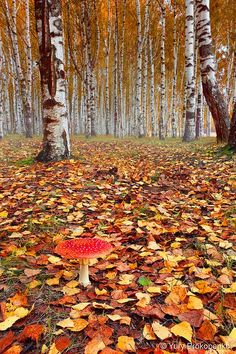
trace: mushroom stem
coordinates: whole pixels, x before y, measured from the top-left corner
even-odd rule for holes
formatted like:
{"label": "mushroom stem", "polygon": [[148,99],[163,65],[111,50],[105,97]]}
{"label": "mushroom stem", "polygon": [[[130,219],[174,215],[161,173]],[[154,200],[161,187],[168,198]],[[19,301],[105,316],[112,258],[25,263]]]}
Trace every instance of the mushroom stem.
{"label": "mushroom stem", "polygon": [[79,281],[79,283],[86,287],[87,286],[90,284],[89,277],[88,264],[82,264],[81,262],[80,266]]}

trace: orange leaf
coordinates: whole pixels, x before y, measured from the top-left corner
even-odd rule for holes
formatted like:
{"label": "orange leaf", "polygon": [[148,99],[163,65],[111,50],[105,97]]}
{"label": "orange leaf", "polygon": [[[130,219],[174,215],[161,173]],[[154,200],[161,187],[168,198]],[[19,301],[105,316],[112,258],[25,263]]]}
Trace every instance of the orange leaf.
{"label": "orange leaf", "polygon": [[96,336],[98,337],[95,337],[86,345],[84,354],[96,354],[100,351],[106,347],[106,346],[100,336]]}
{"label": "orange leaf", "polygon": [[4,354],[20,354],[22,351],[22,347],[19,345],[13,345],[13,346],[4,352]]}
{"label": "orange leaf", "polygon": [[39,324],[33,324],[26,326],[20,334],[18,338],[19,341],[24,341],[24,340],[29,338],[37,342],[44,331],[44,326]]}
{"label": "orange leaf", "polygon": [[9,299],[12,304],[16,307],[22,307],[20,306],[24,307],[28,305],[28,303],[26,295],[21,293],[16,293],[14,296]]}
{"label": "orange leaf", "polygon": [[213,340],[215,335],[217,331],[216,326],[213,324],[207,319],[205,320],[204,320],[201,326],[197,332],[196,337],[197,335],[197,338],[204,340],[212,341]]}
{"label": "orange leaf", "polygon": [[123,352],[129,351],[134,352],[136,352],[134,339],[133,337],[125,336],[119,336],[118,339],[117,348],[121,350]]}
{"label": "orange leaf", "polygon": [[57,350],[62,351],[69,347],[69,346],[71,343],[71,341],[69,337],[65,336],[62,336],[58,338],[55,341],[55,345],[57,349]]}
{"label": "orange leaf", "polygon": [[3,352],[9,345],[11,345],[14,340],[15,337],[13,332],[11,331],[9,331],[4,337],[0,339],[0,348]]}

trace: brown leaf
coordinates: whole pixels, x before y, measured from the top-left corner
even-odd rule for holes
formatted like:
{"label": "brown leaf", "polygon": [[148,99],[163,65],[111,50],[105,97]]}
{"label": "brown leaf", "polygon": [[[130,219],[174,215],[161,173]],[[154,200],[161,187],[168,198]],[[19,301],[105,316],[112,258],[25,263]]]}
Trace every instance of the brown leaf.
{"label": "brown leaf", "polygon": [[178,319],[181,321],[186,321],[190,323],[193,327],[199,327],[201,324],[203,320],[203,310],[192,310],[190,311],[189,311],[182,313],[178,315]]}
{"label": "brown leaf", "polygon": [[207,318],[202,324],[198,331],[196,333],[196,337],[203,340],[209,341],[213,341],[215,335],[217,331],[217,329],[215,325],[211,323]]}

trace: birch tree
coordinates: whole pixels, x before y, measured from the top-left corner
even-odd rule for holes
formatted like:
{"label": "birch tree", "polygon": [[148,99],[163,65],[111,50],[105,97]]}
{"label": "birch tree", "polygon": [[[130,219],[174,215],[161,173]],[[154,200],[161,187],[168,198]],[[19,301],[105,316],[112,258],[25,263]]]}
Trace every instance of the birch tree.
{"label": "birch tree", "polygon": [[223,96],[220,91],[218,83],[216,79],[216,62],[215,57],[212,46],[211,24],[210,19],[210,9],[209,4],[210,0],[195,0],[196,6],[196,25],[199,48],[200,60],[201,74],[202,78],[203,92],[207,103],[211,112],[214,121],[217,137],[217,142],[227,142],[229,133],[229,114],[227,110],[227,106],[224,100]]}
{"label": "birch tree", "polygon": [[185,60],[186,94],[187,94],[186,101],[185,129],[184,134],[183,141],[191,141],[195,139],[195,81],[194,52],[194,43],[195,45],[194,36],[194,0],[185,0],[186,17],[185,34]]}
{"label": "birch tree", "polygon": [[173,82],[172,101],[172,117],[171,121],[172,125],[172,137],[175,138],[177,137],[177,121],[176,102],[176,94],[177,74],[177,37],[176,18],[177,20],[176,11],[176,0],[174,0],[174,17],[173,36],[173,59],[174,63]]}
{"label": "birch tree", "polygon": [[164,124],[165,122],[166,102],[166,77],[165,56],[165,45],[166,37],[165,26],[166,10],[164,6],[164,4],[161,8],[161,32],[162,30],[161,37],[161,99],[159,129],[159,139],[164,141],[165,137],[165,128]]}
{"label": "birch tree", "polygon": [[40,68],[41,80],[43,127],[43,150],[37,155],[37,160],[44,162],[61,160],[70,156],[70,144],[68,126],[68,117],[66,107],[66,86],[64,66],[64,43],[61,12],[61,0],[47,1],[49,0],[35,0],[35,13],[37,24],[37,29],[39,45],[40,60],[39,64]]}
{"label": "birch tree", "polygon": [[6,13],[7,20],[9,28],[9,32],[12,42],[13,56],[15,63],[16,72],[20,87],[23,106],[24,120],[25,125],[26,137],[32,137],[33,133],[32,128],[32,115],[31,104],[27,84],[23,70],[21,62],[19,46],[17,32],[17,11],[16,0],[12,0],[12,15],[11,17],[7,1],[5,1]]}
{"label": "birch tree", "polygon": [[2,139],[4,135],[3,126],[3,91],[3,82],[2,80],[4,67],[3,66],[3,61],[4,63],[3,56],[3,51],[2,47],[1,32],[0,35],[0,76],[1,74],[0,79],[0,140]]}
{"label": "birch tree", "polygon": [[143,138],[144,134],[144,118],[142,112],[142,50],[143,46],[142,37],[142,28],[141,17],[140,0],[136,0],[136,4],[137,24],[137,72],[136,93],[136,116],[137,122],[138,136]]}

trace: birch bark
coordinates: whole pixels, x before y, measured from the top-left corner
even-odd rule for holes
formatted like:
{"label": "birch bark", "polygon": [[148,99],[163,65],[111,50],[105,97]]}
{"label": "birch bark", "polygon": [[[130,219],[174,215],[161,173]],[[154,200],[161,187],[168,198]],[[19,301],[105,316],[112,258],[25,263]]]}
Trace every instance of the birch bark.
{"label": "birch bark", "polygon": [[144,118],[142,112],[142,101],[141,103],[142,97],[142,47],[143,49],[142,40],[142,32],[141,15],[140,0],[136,0],[136,4],[137,24],[137,72],[136,93],[136,106],[137,124],[138,136],[143,138],[144,134]]}
{"label": "birch bark", "polygon": [[185,62],[186,84],[186,94],[187,92],[186,107],[185,128],[183,140],[187,142],[195,140],[195,78],[194,55],[194,50],[195,46],[194,35],[194,0],[186,0],[185,3],[186,14],[185,35]]}
{"label": "birch bark", "polygon": [[160,112],[159,133],[159,139],[164,141],[165,137],[165,129],[164,124],[165,120],[165,116],[166,102],[165,104],[166,98],[166,80],[165,59],[165,42],[166,38],[165,25],[166,11],[164,7],[162,7],[161,10],[161,31],[162,29],[161,38],[161,90],[160,94],[161,98],[160,108]]}
{"label": "birch bark", "polygon": [[173,59],[174,63],[173,82],[172,101],[172,117],[171,121],[172,125],[172,137],[175,138],[177,137],[177,121],[176,102],[176,94],[177,74],[177,39],[176,20],[176,0],[174,2],[174,18],[173,37]]}
{"label": "birch bark", "polygon": [[70,156],[70,144],[68,126],[68,117],[66,107],[66,86],[64,66],[64,52],[63,43],[64,45],[61,11],[61,0],[47,1],[49,0],[35,0],[35,12],[37,24],[37,30],[39,43],[40,61],[41,86],[42,96],[43,124],[43,150],[37,155],[37,160],[44,162],[61,160]]}
{"label": "birch bark", "polygon": [[17,12],[16,5],[16,0],[13,0],[12,5],[12,34],[13,52],[14,60],[15,60],[17,76],[18,76],[20,84],[22,100],[23,104],[24,118],[25,123],[26,137],[30,138],[33,134],[32,127],[32,115],[30,99],[25,78],[21,64],[19,47],[18,42],[17,34],[16,17]]}
{"label": "birch bark", "polygon": [[212,115],[216,129],[217,139],[218,142],[223,142],[228,140],[229,130],[229,115],[226,104],[220,91],[216,77],[216,67],[215,56],[213,52],[212,45],[210,14],[209,0],[195,0],[196,4],[196,24],[199,47],[200,61],[203,90],[204,95]]}

